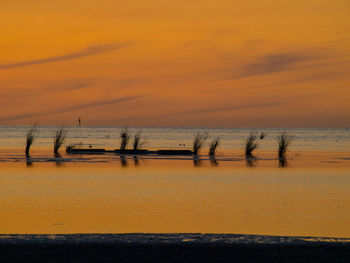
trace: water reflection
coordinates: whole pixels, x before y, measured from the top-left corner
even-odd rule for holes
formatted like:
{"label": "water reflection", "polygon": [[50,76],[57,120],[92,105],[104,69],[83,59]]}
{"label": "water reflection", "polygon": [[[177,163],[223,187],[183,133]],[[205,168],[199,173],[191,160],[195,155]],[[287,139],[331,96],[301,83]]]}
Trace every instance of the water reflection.
{"label": "water reflection", "polygon": [[61,167],[63,165],[62,158],[61,154],[59,153],[55,153],[54,155],[56,167]]}
{"label": "water reflection", "polygon": [[28,167],[32,167],[33,163],[32,164],[31,158],[29,154],[26,154],[26,166]]}
{"label": "water reflection", "polygon": [[122,155],[121,157],[120,155],[121,166],[123,167],[127,167],[128,165],[126,157]]}
{"label": "water reflection", "polygon": [[139,166],[139,160],[137,156],[135,156],[133,158],[134,160],[134,164],[135,166]]}
{"label": "water reflection", "polygon": [[194,156],[196,157],[193,157],[193,165],[196,167],[200,167],[202,164],[201,160],[198,156]]}
{"label": "water reflection", "polygon": [[210,156],[210,162],[212,166],[218,166],[218,162],[215,157],[216,156]]}
{"label": "water reflection", "polygon": [[246,160],[247,167],[254,167],[257,161],[257,159],[255,157],[251,156],[252,157],[247,157]]}
{"label": "water reflection", "polygon": [[288,164],[286,158],[283,158],[279,159],[279,167],[280,167],[284,168],[288,166]]}
{"label": "water reflection", "polygon": [[[193,167],[193,157],[173,160],[165,159],[147,159],[145,168],[133,169],[134,160],[128,160],[128,170],[120,167],[118,156],[111,158],[111,162],[81,163],[81,165],[71,162],[58,169],[54,165],[41,162],[34,154],[33,169],[25,168],[25,155],[21,154],[22,164],[17,167],[11,165],[2,169],[2,195],[0,199],[1,231],[8,233],[33,233],[122,232],[190,232],[251,233],[279,235],[323,235],[348,237],[350,232],[349,226],[350,214],[344,212],[350,203],[350,180],[346,179],[349,172],[349,165],[339,169],[319,167],[299,167],[283,173],[277,167],[279,161],[275,158],[258,159],[257,167],[253,169],[245,168],[245,160],[237,158],[230,162],[218,158],[219,167],[210,167],[210,159],[201,155],[203,167]],[[64,225],[58,226],[52,224],[64,220]],[[295,166],[295,160],[287,159],[291,165]],[[138,159],[143,167],[144,159]],[[304,191],[299,191],[302,182]],[[233,205],[238,199],[240,204]],[[331,226],[325,230],[325,226]]]}

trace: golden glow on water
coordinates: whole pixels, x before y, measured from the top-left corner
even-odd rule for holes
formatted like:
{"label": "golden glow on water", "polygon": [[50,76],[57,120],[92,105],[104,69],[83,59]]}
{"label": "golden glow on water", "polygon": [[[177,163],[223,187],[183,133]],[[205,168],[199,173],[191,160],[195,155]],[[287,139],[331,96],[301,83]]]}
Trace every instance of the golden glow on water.
{"label": "golden glow on water", "polygon": [[289,167],[284,169],[275,167],[235,167],[231,164],[222,163],[217,166],[204,165],[200,167],[194,167],[191,161],[169,160],[141,160],[140,166],[123,167],[112,164],[65,164],[57,168],[51,164],[36,164],[29,168],[3,164],[0,171],[0,233],[108,233],[145,232],[163,233],[174,232],[235,233],[254,234],[350,237],[350,180],[348,167],[338,168]]}

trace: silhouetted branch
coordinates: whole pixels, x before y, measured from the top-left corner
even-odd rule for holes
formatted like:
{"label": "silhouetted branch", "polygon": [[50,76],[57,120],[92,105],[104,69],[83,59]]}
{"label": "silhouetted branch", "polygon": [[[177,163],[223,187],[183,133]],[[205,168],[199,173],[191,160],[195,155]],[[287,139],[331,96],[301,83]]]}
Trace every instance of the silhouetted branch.
{"label": "silhouetted branch", "polygon": [[120,143],[120,151],[123,152],[126,148],[128,144],[130,137],[130,135],[129,135],[127,127],[125,127],[125,129],[124,127],[120,133],[121,142]]}
{"label": "silhouetted branch", "polygon": [[204,143],[208,137],[208,133],[204,133],[198,132],[195,135],[195,137],[193,143],[193,154],[197,156]]}
{"label": "silhouetted branch", "polygon": [[220,141],[218,136],[217,138],[213,139],[210,144],[209,149],[209,154],[210,156],[214,156],[216,154],[216,150],[219,145]]}
{"label": "silhouetted branch", "polygon": [[26,155],[29,155],[31,145],[32,145],[35,139],[37,131],[37,126],[35,123],[32,128],[31,128],[27,131],[26,140],[26,147],[25,151]]}
{"label": "silhouetted branch", "polygon": [[135,151],[139,149],[147,143],[147,142],[143,136],[141,131],[137,131],[135,135],[134,134],[133,146],[133,150],[135,150]]}
{"label": "silhouetted branch", "polygon": [[285,132],[281,132],[281,134],[277,137],[278,143],[278,155],[279,159],[283,159],[287,156],[286,155],[287,150],[293,139],[293,138],[284,131]]}
{"label": "silhouetted branch", "polygon": [[246,157],[251,157],[253,156],[252,152],[258,147],[258,144],[254,141],[256,141],[257,137],[256,135],[251,133],[248,137],[246,141],[245,149],[245,153]]}
{"label": "silhouetted branch", "polygon": [[54,153],[57,154],[59,149],[63,144],[65,140],[66,134],[66,130],[65,132],[64,128],[60,128],[57,130],[56,131],[54,139]]}

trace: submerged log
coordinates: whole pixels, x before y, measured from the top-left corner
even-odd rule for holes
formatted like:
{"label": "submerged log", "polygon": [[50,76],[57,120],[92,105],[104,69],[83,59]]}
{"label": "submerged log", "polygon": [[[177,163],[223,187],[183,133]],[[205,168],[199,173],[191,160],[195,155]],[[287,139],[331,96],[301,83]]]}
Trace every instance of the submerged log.
{"label": "submerged log", "polygon": [[119,150],[121,149],[109,150],[102,149],[86,148],[79,148],[67,147],[66,150],[67,153],[87,154],[104,153],[109,153],[133,155],[146,155],[150,154],[159,155],[171,155],[184,156],[193,155],[193,152],[190,150],[163,150],[151,151],[144,149],[135,150],[129,149]]}
{"label": "submerged log", "polygon": [[194,153],[190,150],[158,150],[157,153],[159,155],[191,155]]}
{"label": "submerged log", "polygon": [[117,154],[129,154],[133,155],[144,154],[149,154],[150,152],[148,150],[144,149],[135,150],[129,149],[119,150],[121,149],[115,149],[113,152]]}
{"label": "submerged log", "polygon": [[104,153],[107,151],[104,149],[94,149],[90,148],[86,149],[82,148],[77,148],[67,147],[66,150],[67,153],[83,153],[87,154],[92,153]]}

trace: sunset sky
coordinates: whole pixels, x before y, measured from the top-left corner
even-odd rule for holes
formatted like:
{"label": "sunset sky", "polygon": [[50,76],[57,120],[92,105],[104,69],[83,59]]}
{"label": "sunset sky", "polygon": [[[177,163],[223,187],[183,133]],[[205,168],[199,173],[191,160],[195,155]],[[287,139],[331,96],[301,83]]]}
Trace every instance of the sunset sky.
{"label": "sunset sky", "polygon": [[39,125],[75,125],[80,115],[85,126],[178,126],[239,127],[350,127],[350,0],[248,0],[244,1],[222,0],[62,0],[58,1],[36,0],[0,0],[0,125],[30,125],[37,121]]}

